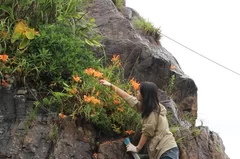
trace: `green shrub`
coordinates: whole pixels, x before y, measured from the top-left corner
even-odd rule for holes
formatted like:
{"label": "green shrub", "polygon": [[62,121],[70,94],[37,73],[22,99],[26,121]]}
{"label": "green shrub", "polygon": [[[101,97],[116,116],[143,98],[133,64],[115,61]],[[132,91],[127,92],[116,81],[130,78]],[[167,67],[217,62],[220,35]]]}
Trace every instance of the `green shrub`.
{"label": "green shrub", "polygon": [[196,127],[195,126],[192,130],[192,135],[195,137],[199,136],[202,130],[200,128]]}
{"label": "green shrub", "polygon": [[161,32],[160,28],[155,28],[152,23],[145,19],[141,17],[136,19],[133,22],[134,26],[139,29],[143,30],[146,35],[153,36],[155,40],[160,40],[161,35],[160,37]]}
{"label": "green shrub", "polygon": [[175,85],[175,75],[173,74],[169,80],[168,85],[165,91],[166,91],[166,93],[170,96],[172,96],[174,91],[175,91],[176,86]]}
{"label": "green shrub", "polygon": [[8,18],[12,24],[21,19],[28,20],[29,24],[29,26],[33,27],[37,27],[38,25],[47,24],[51,24],[55,23],[60,20],[66,19],[67,18],[68,20],[73,22],[77,19],[81,19],[85,15],[84,10],[87,3],[89,3],[88,0],[68,0],[70,1],[62,0],[40,0],[36,1],[30,0],[8,0],[7,2],[5,1],[0,1],[0,19],[5,19],[7,16]]}
{"label": "green shrub", "polygon": [[[134,110],[121,98],[112,90],[107,87],[102,86],[98,80],[103,78],[108,80],[130,93],[132,89],[132,85],[126,81],[122,81],[122,70],[119,65],[119,61],[117,61],[107,67],[98,67],[97,69],[91,68],[85,69],[84,73],[81,78],[82,81],[77,81],[75,76],[69,83],[65,83],[64,92],[52,92],[53,96],[44,99],[45,103],[48,103],[48,108],[55,105],[58,110],[61,114],[72,116],[74,120],[76,115],[80,114],[80,115],[85,117],[86,120],[90,121],[101,131],[106,134],[111,135],[116,134],[127,135],[126,131],[138,129],[140,127],[140,123],[141,116]],[[132,93],[137,93],[134,90]]]}
{"label": "green shrub", "polygon": [[113,0],[113,1],[115,5],[118,9],[122,9],[123,5],[123,0]]}
{"label": "green shrub", "polygon": [[86,43],[85,38],[75,37],[67,30],[68,28],[61,25],[46,25],[39,27],[39,29],[41,36],[32,41],[28,48],[25,52],[25,57],[28,62],[33,64],[36,69],[32,71],[32,73],[28,75],[28,81],[32,79],[34,83],[44,84],[48,88],[51,86],[61,86],[64,81],[68,81],[72,76],[77,73],[80,75],[83,73],[84,68],[92,66],[98,66],[99,62],[94,56],[88,43]]}
{"label": "green shrub", "polygon": [[[2,78],[7,74],[15,76],[19,85],[26,85],[26,82],[31,83],[41,89],[49,89],[49,85],[59,88],[59,84],[68,79],[73,74],[73,70],[80,72],[81,69],[90,65],[98,65],[98,63],[91,52],[92,47],[100,47],[99,38],[93,29],[94,25],[94,19],[89,19],[84,12],[79,12],[79,10],[83,11],[85,0],[72,0],[68,1],[62,0],[57,1],[49,0],[32,1],[28,0],[21,1],[15,0],[17,1],[10,1],[1,5],[0,11],[4,13],[0,16],[1,21],[0,30],[0,34],[5,36],[0,36],[0,51],[9,56],[9,60],[4,63],[5,68],[0,70]],[[38,31],[29,27],[30,26],[36,26]],[[36,38],[36,34],[41,36]],[[18,22],[17,19],[23,19]]]}
{"label": "green shrub", "polygon": [[[63,118],[70,115],[75,120],[76,116],[82,115],[87,120],[91,122],[102,132],[108,134],[120,134],[125,135],[132,130],[139,128],[140,124],[140,114],[128,106],[127,103],[117,96],[115,92],[103,86],[99,82],[100,77],[106,79],[129,92],[137,93],[132,90],[132,85],[127,81],[123,80],[123,71],[120,66],[119,56],[115,56],[112,60],[114,62],[108,65],[101,60],[94,57],[92,50],[93,49],[102,47],[100,43],[101,37],[94,32],[94,19],[86,17],[85,13],[77,11],[84,6],[79,6],[81,0],[71,0],[66,2],[65,0],[54,1],[50,0],[30,1],[12,1],[0,7],[1,13],[1,17],[0,34],[5,36],[0,37],[1,58],[8,56],[8,58],[0,61],[0,74],[2,79],[6,79],[6,76],[14,76],[19,86],[32,87],[37,88],[39,93],[36,108],[41,107],[48,112],[59,112],[59,116]],[[55,127],[51,138],[55,138],[56,131]],[[30,124],[33,118],[31,116],[27,126]],[[32,12],[32,6],[38,7]],[[21,16],[22,21],[15,21]],[[9,81],[5,81],[4,86]],[[32,28],[36,25],[36,29]],[[23,2],[26,2],[24,6]]]}

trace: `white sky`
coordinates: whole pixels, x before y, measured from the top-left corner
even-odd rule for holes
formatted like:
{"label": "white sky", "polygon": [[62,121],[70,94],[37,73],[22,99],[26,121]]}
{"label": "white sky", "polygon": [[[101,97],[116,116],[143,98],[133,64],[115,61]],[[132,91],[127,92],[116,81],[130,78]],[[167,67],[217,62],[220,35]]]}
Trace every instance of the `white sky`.
{"label": "white sky", "polygon": [[[240,73],[240,47],[238,47],[240,40],[240,23],[239,19],[240,13],[240,1],[236,0],[179,0],[127,0],[126,5],[136,10],[143,17],[153,23],[155,27],[161,27],[162,33],[168,36],[201,54],[239,73]],[[240,103],[239,105],[240,76],[229,71],[207,60],[164,37],[161,40],[162,45],[175,56],[184,72],[195,81],[198,88],[198,120],[204,121],[204,126],[208,126],[211,130],[218,133],[223,140],[226,150],[227,155],[232,159],[239,159],[240,129]]]}

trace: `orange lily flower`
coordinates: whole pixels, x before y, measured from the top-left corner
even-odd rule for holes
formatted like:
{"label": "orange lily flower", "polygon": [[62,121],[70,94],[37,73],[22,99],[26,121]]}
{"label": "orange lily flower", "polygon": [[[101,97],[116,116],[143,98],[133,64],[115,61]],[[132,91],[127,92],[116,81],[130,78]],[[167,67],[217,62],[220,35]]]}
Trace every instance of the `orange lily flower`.
{"label": "orange lily flower", "polygon": [[95,98],[94,96],[88,96],[84,95],[84,101],[88,103],[92,102],[95,106],[95,104],[100,104],[100,100]]}
{"label": "orange lily flower", "polygon": [[72,94],[76,94],[78,92],[76,88],[73,88],[71,91]]}
{"label": "orange lily flower", "polygon": [[100,100],[95,98],[90,101],[94,104],[100,104]]}
{"label": "orange lily flower", "polygon": [[118,95],[114,94],[114,99],[113,103],[116,105],[119,105],[121,103],[118,97]]}
{"label": "orange lily flower", "polygon": [[93,74],[93,76],[98,78],[102,78],[103,73],[99,72],[100,71],[95,71]]}
{"label": "orange lily flower", "polygon": [[118,67],[121,66],[121,62],[118,62],[116,66]]}
{"label": "orange lily flower", "polygon": [[171,64],[170,69],[175,70],[177,68],[175,66]]}
{"label": "orange lily flower", "polygon": [[134,134],[136,132],[132,130],[126,130],[125,132],[129,135]]}
{"label": "orange lily flower", "polygon": [[77,75],[73,76],[72,76],[75,82],[79,82],[80,81],[81,83],[80,77]]}
{"label": "orange lily flower", "polygon": [[120,112],[124,112],[124,106],[122,106],[116,109],[120,111]]}
{"label": "orange lily flower", "polygon": [[97,159],[98,155],[99,154],[95,153],[92,155]]}
{"label": "orange lily flower", "polygon": [[0,60],[5,61],[9,60],[8,59],[8,54],[7,56],[4,52],[4,54],[0,55]]}
{"label": "orange lily flower", "polygon": [[68,117],[62,113],[59,113],[59,117],[63,119],[66,117]]}
{"label": "orange lily flower", "polygon": [[115,105],[119,105],[120,104],[120,100],[116,99],[114,99],[114,103]]}
{"label": "orange lily flower", "polygon": [[120,56],[118,55],[113,55],[113,58],[110,60],[114,63],[117,61],[119,61]]}
{"label": "orange lily flower", "polygon": [[136,82],[136,81],[133,77],[130,81],[131,85],[133,86],[134,90],[138,90],[139,89],[140,83]]}
{"label": "orange lily flower", "polygon": [[91,75],[96,71],[92,68],[87,68],[89,69],[85,69],[85,73],[88,75]]}
{"label": "orange lily flower", "polygon": [[2,86],[8,86],[8,84],[3,78],[2,81]]}
{"label": "orange lily flower", "polygon": [[88,96],[84,95],[84,100],[85,102],[90,103],[91,102],[91,98]]}

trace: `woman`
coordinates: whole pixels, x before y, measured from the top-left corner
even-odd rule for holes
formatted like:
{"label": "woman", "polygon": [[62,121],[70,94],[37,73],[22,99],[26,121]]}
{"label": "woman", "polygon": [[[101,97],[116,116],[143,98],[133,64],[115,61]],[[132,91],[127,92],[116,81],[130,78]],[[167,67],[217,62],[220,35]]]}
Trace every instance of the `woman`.
{"label": "woman", "polygon": [[158,88],[155,83],[149,82],[142,82],[140,85],[140,90],[137,94],[137,97],[132,96],[127,93],[121,89],[105,80],[100,80],[100,83],[105,86],[109,86],[112,89],[131,106],[137,108],[142,114],[142,132],[140,140],[137,146],[130,144],[127,147],[127,151],[135,152],[139,152],[144,145],[147,144],[148,155],[150,159],[179,159],[179,151],[173,135],[169,130],[168,119],[167,121],[166,115],[167,111],[163,105],[159,103],[158,94]]}

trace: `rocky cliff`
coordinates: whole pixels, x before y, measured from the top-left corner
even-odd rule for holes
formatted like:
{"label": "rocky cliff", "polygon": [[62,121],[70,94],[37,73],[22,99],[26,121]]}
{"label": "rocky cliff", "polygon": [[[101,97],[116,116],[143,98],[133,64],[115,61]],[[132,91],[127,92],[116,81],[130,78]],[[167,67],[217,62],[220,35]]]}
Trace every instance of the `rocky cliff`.
{"label": "rocky cliff", "polygon": [[[96,19],[96,30],[104,36],[102,43],[107,57],[110,58],[114,54],[119,54],[124,68],[125,78],[135,77],[139,81],[151,81],[157,84],[160,89],[160,98],[161,102],[168,110],[171,129],[175,136],[179,146],[181,159],[227,159],[224,146],[222,141],[218,134],[203,126],[195,127],[195,120],[197,117],[197,87],[192,79],[185,75],[177,61],[161,44],[158,37],[148,34],[137,28],[133,24],[133,20],[140,17],[136,11],[123,5],[121,8],[116,7],[116,1],[108,0],[95,0],[90,5],[88,9],[88,14]],[[67,159],[73,158],[80,159],[84,158],[113,159],[131,159],[131,155],[125,152],[125,147],[123,144],[123,138],[104,137],[99,137],[94,128],[90,123],[84,123],[79,120],[74,122],[70,118],[61,119],[55,114],[40,115],[34,120],[31,115],[31,109],[34,99],[35,90],[20,88],[11,85],[7,87],[0,87],[0,158],[27,159],[37,158],[42,159],[46,158]],[[168,94],[167,89],[172,77],[174,77],[174,93]],[[102,56],[102,52],[95,51],[96,56]],[[144,150],[140,154],[147,154]],[[138,137],[132,142],[136,142]]]}

